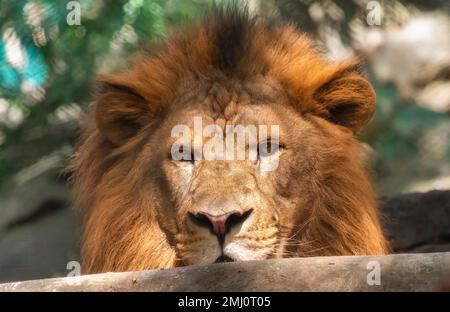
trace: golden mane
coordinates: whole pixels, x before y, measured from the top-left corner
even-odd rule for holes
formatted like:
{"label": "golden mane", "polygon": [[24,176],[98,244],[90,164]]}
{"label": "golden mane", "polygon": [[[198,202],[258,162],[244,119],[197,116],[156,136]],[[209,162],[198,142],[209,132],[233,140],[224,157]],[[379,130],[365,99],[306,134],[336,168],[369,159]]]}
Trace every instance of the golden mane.
{"label": "golden mane", "polygon": [[[309,209],[296,220],[298,229],[304,229],[298,241],[307,243],[299,256],[369,254],[382,254],[388,251],[379,223],[373,191],[360,160],[360,150],[353,136],[373,115],[375,104],[375,94],[366,80],[360,76],[356,61],[329,63],[312,47],[310,39],[289,25],[267,25],[236,9],[217,10],[187,30],[173,34],[164,42],[139,56],[131,68],[120,74],[99,77],[101,87],[95,102],[92,106],[76,153],[70,168],[73,173],[73,188],[75,205],[83,219],[84,231],[82,253],[84,272],[120,271],[171,267],[179,265],[175,251],[160,226],[157,215],[151,207],[162,204],[161,198],[156,198],[141,188],[146,176],[139,164],[149,156],[141,152],[142,147],[177,96],[176,86],[182,86],[187,78],[203,81],[247,80],[253,77],[269,77],[278,81],[288,95],[291,105],[322,132],[321,153],[333,160],[311,173],[309,191],[312,197]],[[336,131],[336,126],[350,130]]]}

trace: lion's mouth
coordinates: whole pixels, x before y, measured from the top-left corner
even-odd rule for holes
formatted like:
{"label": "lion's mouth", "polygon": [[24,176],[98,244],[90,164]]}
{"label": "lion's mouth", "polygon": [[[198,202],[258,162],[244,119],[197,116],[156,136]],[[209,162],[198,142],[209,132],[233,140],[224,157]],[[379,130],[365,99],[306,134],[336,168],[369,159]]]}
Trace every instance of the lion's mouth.
{"label": "lion's mouth", "polygon": [[215,263],[231,262],[232,262],[236,261],[230,257],[225,255],[222,255],[216,259]]}

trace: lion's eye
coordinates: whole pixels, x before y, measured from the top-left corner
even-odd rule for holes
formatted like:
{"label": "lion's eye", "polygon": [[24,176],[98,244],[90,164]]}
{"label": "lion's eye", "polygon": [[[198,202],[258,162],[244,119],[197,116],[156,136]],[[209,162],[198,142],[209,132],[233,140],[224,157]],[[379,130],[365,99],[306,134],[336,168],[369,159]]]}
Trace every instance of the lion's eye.
{"label": "lion's eye", "polygon": [[189,148],[184,148],[182,145],[180,148],[180,152],[183,156],[183,158],[179,160],[181,161],[192,162],[196,161],[195,160],[194,155],[194,150],[193,150]]}
{"label": "lion's eye", "polygon": [[193,150],[182,145],[177,148],[174,149],[176,150],[171,150],[171,154],[170,156],[172,160],[182,162],[191,162],[193,163],[195,159],[194,158],[194,152]]}
{"label": "lion's eye", "polygon": [[268,157],[273,155],[279,152],[279,151],[282,147],[280,145],[278,141],[272,140],[266,140],[268,141],[261,142],[258,146],[258,156],[259,158]]}

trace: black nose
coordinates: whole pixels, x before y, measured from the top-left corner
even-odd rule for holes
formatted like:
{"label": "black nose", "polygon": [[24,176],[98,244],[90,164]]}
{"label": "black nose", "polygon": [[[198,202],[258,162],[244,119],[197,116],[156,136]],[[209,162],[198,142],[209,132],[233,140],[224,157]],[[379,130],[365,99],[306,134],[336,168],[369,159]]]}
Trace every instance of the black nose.
{"label": "black nose", "polygon": [[193,223],[198,225],[202,227],[209,228],[211,232],[217,236],[221,245],[225,237],[230,231],[233,227],[241,224],[248,218],[252,211],[252,209],[250,209],[243,213],[234,211],[217,216],[202,212],[199,212],[195,214],[189,212],[189,216]]}

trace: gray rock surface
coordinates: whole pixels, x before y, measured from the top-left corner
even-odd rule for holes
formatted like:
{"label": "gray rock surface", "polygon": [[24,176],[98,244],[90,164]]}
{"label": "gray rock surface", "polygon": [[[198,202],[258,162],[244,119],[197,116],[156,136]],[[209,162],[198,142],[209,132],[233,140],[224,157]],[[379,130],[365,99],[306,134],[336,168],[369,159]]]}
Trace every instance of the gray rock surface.
{"label": "gray rock surface", "polygon": [[425,193],[414,193],[394,196],[386,198],[381,198],[380,203],[382,217],[382,221],[386,234],[390,241],[394,252],[419,252],[450,251],[450,191],[432,191]]}
{"label": "gray rock surface", "polygon": [[[213,264],[208,266],[192,266],[172,269],[122,273],[112,273],[23,282],[0,285],[0,291],[354,291],[428,291],[439,290],[439,286],[443,284],[450,275],[450,253],[430,253],[428,254],[408,254],[381,256],[352,256],[330,257],[298,258],[256,261]],[[379,268],[379,278],[374,276],[374,262]]]}
{"label": "gray rock surface", "polygon": [[12,180],[0,190],[0,282],[12,281],[63,276],[67,274],[66,268],[68,261],[79,260],[77,251],[78,237],[77,223],[70,205],[70,199],[69,192],[63,180],[59,178],[58,170],[50,170],[25,181]]}
{"label": "gray rock surface", "polygon": [[69,261],[78,260],[78,255],[76,251],[76,227],[74,223],[75,220],[70,209],[65,208],[61,210],[51,214],[23,227],[18,227],[10,231],[0,239],[0,282],[34,279],[62,276],[67,274],[66,266]]}

